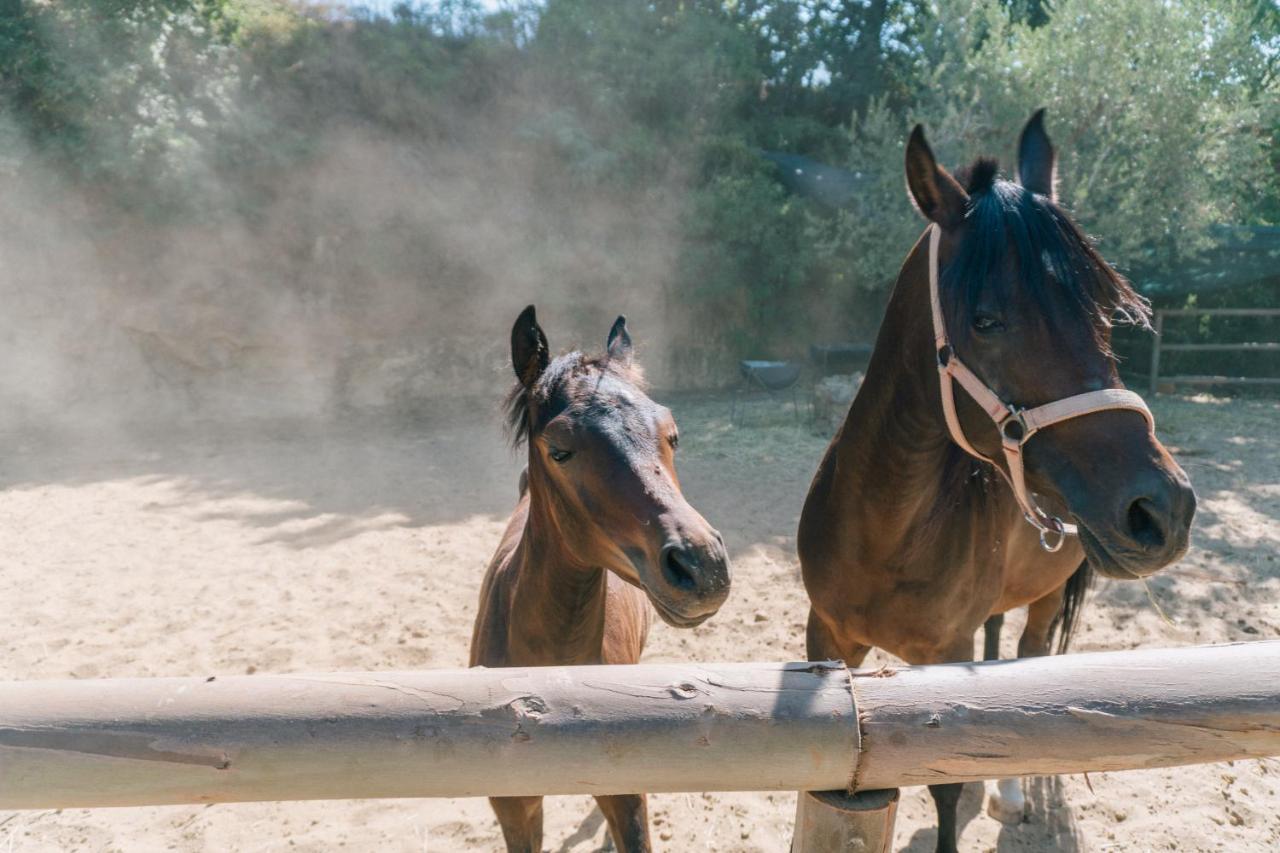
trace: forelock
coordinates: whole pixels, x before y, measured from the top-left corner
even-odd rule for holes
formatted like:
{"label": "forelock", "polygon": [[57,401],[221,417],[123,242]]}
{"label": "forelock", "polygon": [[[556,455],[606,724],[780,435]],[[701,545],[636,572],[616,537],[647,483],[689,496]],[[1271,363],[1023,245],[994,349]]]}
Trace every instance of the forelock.
{"label": "forelock", "polygon": [[[968,328],[985,287],[1010,287],[1003,270],[1012,259],[1019,272],[1015,288],[994,293],[998,303],[1025,296],[1036,301],[1052,322],[1087,319],[1098,334],[1115,312],[1140,325],[1146,325],[1150,307],[1131,285],[1100,256],[1089,239],[1056,203],[997,176],[995,160],[977,160],[965,176],[970,192],[964,234],[957,253],[942,272],[939,283],[953,328]],[[1069,316],[1058,318],[1064,304]]]}
{"label": "forelock", "polygon": [[647,385],[638,365],[612,361],[607,355],[588,356],[579,351],[573,351],[553,359],[530,389],[517,381],[509,392],[506,402],[506,424],[512,445],[517,447],[541,430],[548,422],[580,397],[589,397],[599,378],[611,376],[643,393],[647,391]]}

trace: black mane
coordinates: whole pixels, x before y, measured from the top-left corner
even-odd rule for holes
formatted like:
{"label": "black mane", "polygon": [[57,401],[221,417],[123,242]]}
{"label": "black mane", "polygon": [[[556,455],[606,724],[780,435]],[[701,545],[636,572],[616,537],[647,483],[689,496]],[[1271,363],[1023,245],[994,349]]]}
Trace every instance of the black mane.
{"label": "black mane", "polygon": [[[1086,321],[1102,343],[1104,330],[1115,319],[1147,327],[1150,314],[1148,302],[1099,255],[1089,239],[1055,202],[998,177],[995,160],[980,159],[962,173],[970,195],[964,236],[955,258],[940,273],[939,285],[949,316],[949,325],[958,331],[969,328],[983,289],[993,283],[1004,291],[993,294],[1000,305],[1024,295],[1036,301],[1052,325]],[[1012,250],[1021,293],[1014,293],[1002,272]],[[1070,317],[1059,317],[1061,301],[1052,299],[1056,291],[1065,293]]]}

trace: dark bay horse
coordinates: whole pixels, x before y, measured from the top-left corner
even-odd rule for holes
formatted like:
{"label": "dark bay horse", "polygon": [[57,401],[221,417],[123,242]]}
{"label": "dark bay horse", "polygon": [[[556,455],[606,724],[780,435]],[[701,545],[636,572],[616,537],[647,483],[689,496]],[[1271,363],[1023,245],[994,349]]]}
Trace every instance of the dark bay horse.
{"label": "dark bay horse", "polygon": [[[519,501],[484,579],[471,645],[470,665],[492,667],[637,663],[648,632],[650,604],[670,626],[685,628],[699,625],[720,609],[730,590],[730,566],[721,536],[684,498],[674,470],[678,433],[670,411],[646,396],[623,316],[611,327],[604,356],[588,357],[577,351],[550,360],[547,340],[530,305],[517,319],[511,334],[512,359],[517,381],[509,398],[509,420],[516,442],[527,442],[528,463]],[[542,797],[491,799],[509,851],[542,851]],[[648,851],[650,847],[644,795],[597,796],[618,851]]]}
{"label": "dark bay horse", "polygon": [[[1092,571],[1117,579],[1140,579],[1179,559],[1186,549],[1196,501],[1187,477],[1155,436],[1147,407],[1121,384],[1109,346],[1111,321],[1120,317],[1146,325],[1147,304],[1100,256],[1054,198],[1055,156],[1039,111],[1019,139],[1017,183],[999,179],[995,161],[980,159],[958,180],[937,164],[918,126],[906,149],[906,176],[911,198],[932,225],[908,255],[896,282],[863,384],[815,475],[799,524],[798,549],[811,606],[807,631],[807,653],[812,660],[840,658],[855,667],[877,646],[913,664],[972,661],[975,630],[988,624],[986,657],[997,657],[1000,613],[1027,605],[1028,617],[1018,656],[1046,655],[1054,632],[1065,650]],[[956,851],[958,784],[930,786],[939,814],[938,851]],[[1005,796],[1020,796],[1020,789],[1000,786]]]}

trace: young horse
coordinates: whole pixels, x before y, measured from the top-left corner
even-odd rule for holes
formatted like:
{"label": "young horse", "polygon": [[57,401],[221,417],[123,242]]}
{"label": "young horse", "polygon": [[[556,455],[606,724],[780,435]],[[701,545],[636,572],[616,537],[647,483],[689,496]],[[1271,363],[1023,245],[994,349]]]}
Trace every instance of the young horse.
{"label": "young horse", "polygon": [[[721,537],[683,498],[673,463],[679,436],[670,411],[646,397],[638,370],[632,364],[631,341],[622,316],[609,332],[605,356],[590,358],[576,351],[550,361],[547,342],[530,305],[517,319],[511,335],[513,365],[518,380],[509,398],[509,419],[516,441],[528,443],[528,465],[515,511],[484,579],[471,647],[470,665],[492,667],[637,663],[650,625],[647,598],[667,624],[682,628],[694,627],[712,616],[726,599],[730,588],[729,560]],[[542,797],[491,799],[509,851],[542,851]],[[646,851],[650,848],[644,795],[597,796],[618,851]]]}
{"label": "young horse", "polygon": [[[916,206],[932,224],[907,258],[897,280],[864,382],[815,476],[799,524],[798,549],[811,606],[806,637],[809,659],[841,658],[854,667],[876,646],[914,664],[973,660],[973,633],[990,618],[987,657],[998,652],[999,614],[1026,604],[1029,618],[1018,648],[1019,656],[1046,655],[1054,631],[1065,650],[1092,571],[1121,580],[1145,577],[1178,559],[1185,551],[1196,501],[1187,478],[1155,436],[1142,399],[1123,389],[1108,344],[1114,315],[1146,324],[1146,303],[1102,259],[1054,199],[1055,156],[1039,111],[1021,133],[1017,184],[997,178],[995,162],[979,159],[969,171],[966,188],[937,165],[919,126],[911,134],[906,153],[907,184]],[[961,784],[930,786],[939,814],[938,851],[956,851],[956,816]],[[1020,797],[1020,789],[1001,784],[1001,792]]]}

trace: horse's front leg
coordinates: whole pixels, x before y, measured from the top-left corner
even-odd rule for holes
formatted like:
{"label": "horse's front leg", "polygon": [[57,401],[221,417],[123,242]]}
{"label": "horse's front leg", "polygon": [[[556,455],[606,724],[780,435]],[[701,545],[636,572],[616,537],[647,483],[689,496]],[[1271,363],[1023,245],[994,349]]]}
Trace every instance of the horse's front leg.
{"label": "horse's front leg", "polygon": [[543,797],[500,797],[490,799],[490,803],[497,817],[503,833],[508,853],[542,853],[543,825]]}
{"label": "horse's front leg", "polygon": [[[964,785],[961,782],[928,786],[930,793],[934,800],[938,818],[937,853],[958,853],[957,841],[958,837],[958,808]],[[920,663],[938,663],[971,662],[973,658],[973,634],[972,629],[958,638],[947,648]]]}
{"label": "horse's front leg", "polygon": [[609,825],[614,847],[620,853],[647,853],[651,849],[647,811],[647,800],[644,794],[599,796],[595,798]]}
{"label": "horse's front leg", "polygon": [[1000,636],[1004,621],[1004,613],[998,613],[989,617],[984,625],[984,648],[983,661],[998,660],[1000,655]]}

